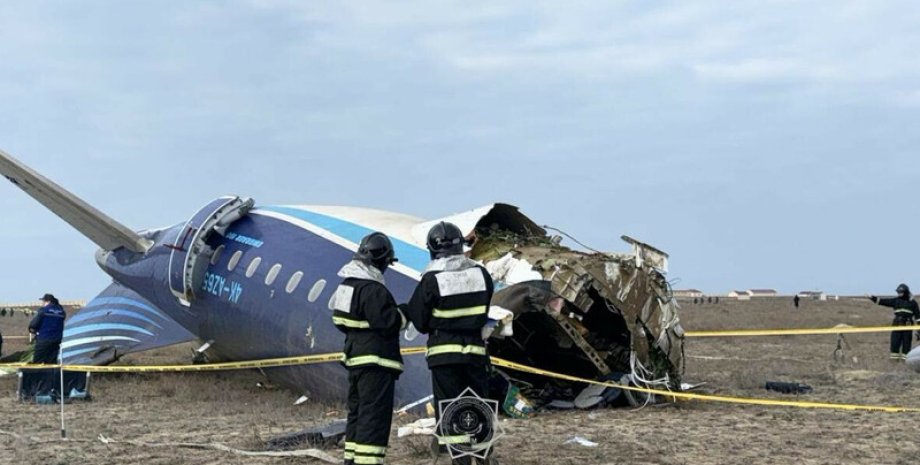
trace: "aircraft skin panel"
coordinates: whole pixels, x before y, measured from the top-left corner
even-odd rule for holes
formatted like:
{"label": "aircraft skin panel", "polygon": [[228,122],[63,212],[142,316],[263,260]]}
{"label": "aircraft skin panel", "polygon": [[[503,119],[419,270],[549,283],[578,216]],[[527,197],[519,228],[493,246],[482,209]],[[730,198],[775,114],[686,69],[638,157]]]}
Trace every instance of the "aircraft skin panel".
{"label": "aircraft skin panel", "polygon": [[294,205],[283,205],[278,207],[297,209],[333,217],[346,222],[362,226],[375,231],[385,232],[387,235],[415,245],[423,249],[426,247],[426,236],[420,241],[416,240],[412,233],[413,228],[425,220],[406,214],[382,210],[345,206]]}
{"label": "aircraft skin panel", "polygon": [[97,364],[110,362],[113,357],[194,340],[194,335],[187,331],[149,301],[133,291],[117,283],[113,283],[98,296],[81,309],[71,315],[66,322],[62,346],[65,363],[78,364]]}
{"label": "aircraft skin panel", "polygon": [[411,232],[414,238],[424,244],[427,240],[428,231],[435,225],[443,221],[455,224],[466,235],[470,234],[474,229],[479,220],[490,212],[495,207],[495,203],[489,205],[474,209],[461,213],[438,219],[425,222],[421,222],[413,227]]}
{"label": "aircraft skin panel", "polygon": [[73,325],[82,320],[99,316],[111,316],[113,315],[125,317],[129,319],[147,323],[158,329],[162,329],[162,326],[152,319],[133,310],[126,310],[107,308],[100,309],[80,313],[75,316],[82,318],[73,318],[67,322],[69,325]]}
{"label": "aircraft skin panel", "polygon": [[[335,352],[341,351],[345,336],[332,325],[328,301],[340,281],[336,273],[351,258],[357,245],[348,240],[368,229],[362,226],[336,224],[329,230],[306,224],[302,214],[293,211],[298,217],[263,207],[233,224],[225,237],[210,245],[224,248],[218,260],[212,263],[207,272],[208,289],[203,298],[192,303],[191,311],[199,316],[201,340],[215,340],[212,350],[223,358],[240,360]],[[341,388],[346,382],[346,371],[339,363],[266,370],[276,379],[313,397],[342,399],[345,393]],[[397,385],[397,398],[409,402],[430,395],[430,378],[424,357],[406,357],[406,369]],[[389,269],[386,274],[387,284],[398,301],[407,301],[417,284],[416,271],[405,273]],[[303,273],[300,283],[290,294],[286,287],[294,273]],[[322,292],[311,303],[310,292],[321,279],[326,283]],[[266,284],[266,277],[275,264],[282,266],[271,285]],[[426,339],[422,336],[412,341],[402,341],[404,346],[424,346]],[[227,270],[229,262],[238,251],[243,253],[232,271]],[[249,266],[257,257],[260,261],[254,273],[247,277]]]}
{"label": "aircraft skin panel", "polygon": [[378,231],[385,233],[391,238],[399,262],[391,268],[408,275],[418,280],[430,261],[430,254],[424,247],[412,242],[407,242],[383,228],[375,228],[345,220],[334,216],[315,212],[304,208],[292,207],[278,207],[270,206],[260,208],[251,212],[256,214],[268,212],[279,213],[286,216],[278,218],[295,224],[309,231],[320,233],[319,228],[333,235],[329,239],[354,251],[363,237],[373,232]]}

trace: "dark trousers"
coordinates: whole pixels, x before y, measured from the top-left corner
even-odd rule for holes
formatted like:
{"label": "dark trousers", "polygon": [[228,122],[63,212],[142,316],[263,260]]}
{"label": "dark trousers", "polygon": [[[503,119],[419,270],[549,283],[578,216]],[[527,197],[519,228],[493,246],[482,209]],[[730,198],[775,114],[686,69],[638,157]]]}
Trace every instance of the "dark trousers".
{"label": "dark trousers", "polygon": [[350,370],[348,375],[349,385],[347,401],[348,413],[346,431],[345,464],[381,463],[385,457],[390,433],[394,400],[394,386],[398,375],[392,371],[380,368],[358,368]]}
{"label": "dark trousers", "polygon": [[436,416],[440,419],[440,401],[459,397],[465,389],[469,387],[480,397],[486,399],[489,395],[489,365],[483,364],[454,364],[433,367],[429,368],[432,374],[432,381]]}
{"label": "dark trousers", "polygon": [[[890,355],[892,359],[896,359],[905,360],[907,355],[911,349],[913,331],[895,331],[891,333],[890,346]],[[909,317],[902,317],[898,316],[894,318],[893,326],[908,326],[913,324],[913,319]]]}
{"label": "dark trousers", "polygon": [[55,364],[58,362],[58,358],[61,341],[38,340],[35,343],[32,363],[39,364]]}
{"label": "dark trousers", "polygon": [[[467,388],[472,389],[480,398],[487,399],[489,395],[489,364],[453,364],[430,367],[435,405],[436,418],[440,419],[441,401],[459,397]],[[465,465],[476,463],[469,456],[452,460],[452,464]]]}

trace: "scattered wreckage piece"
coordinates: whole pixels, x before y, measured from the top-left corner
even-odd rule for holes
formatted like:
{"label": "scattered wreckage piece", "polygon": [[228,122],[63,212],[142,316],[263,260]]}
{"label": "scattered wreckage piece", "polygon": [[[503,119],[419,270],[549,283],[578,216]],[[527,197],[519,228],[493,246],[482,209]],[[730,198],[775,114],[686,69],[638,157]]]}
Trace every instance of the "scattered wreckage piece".
{"label": "scattered wreckage piece", "polygon": [[345,437],[346,431],[346,420],[337,420],[330,423],[320,426],[308,428],[298,432],[286,434],[281,436],[270,439],[265,443],[265,450],[270,451],[287,451],[294,450],[304,445],[307,445],[318,448],[325,448],[334,447]]}
{"label": "scattered wreckage piece", "polygon": [[794,382],[766,381],[764,387],[766,390],[773,391],[785,394],[809,394],[813,392],[813,388],[809,385],[802,383]]}
{"label": "scattered wreckage piece", "polygon": [[563,442],[563,445],[578,445],[583,447],[594,448],[598,447],[599,443],[590,440],[584,437],[580,436],[575,436]]}
{"label": "scattered wreckage piece", "polygon": [[[679,318],[679,308],[666,279],[669,255],[653,247],[626,236],[621,238],[632,247],[631,253],[584,252],[563,246],[561,237],[553,236],[511,206],[498,204],[463,230],[469,231],[470,257],[484,264],[497,283],[492,306],[513,316],[499,321],[491,334],[489,349],[491,355],[550,371],[591,379],[603,379],[645,387],[680,390],[684,370],[683,331]],[[496,385],[502,382],[520,387],[513,397],[521,397],[538,408],[556,401],[573,401],[585,387],[576,383],[548,379],[533,375],[516,374],[517,378],[498,376]],[[617,404],[613,397],[623,397],[623,405],[642,405],[654,400],[640,395],[620,396],[614,390],[605,395],[608,399],[595,405]],[[505,399],[513,405],[520,399]]]}

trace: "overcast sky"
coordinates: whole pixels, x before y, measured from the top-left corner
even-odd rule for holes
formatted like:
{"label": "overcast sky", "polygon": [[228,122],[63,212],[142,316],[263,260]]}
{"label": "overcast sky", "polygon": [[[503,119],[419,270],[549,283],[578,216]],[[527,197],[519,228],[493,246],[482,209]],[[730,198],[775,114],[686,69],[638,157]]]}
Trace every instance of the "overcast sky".
{"label": "overcast sky", "polygon": [[[0,147],[134,229],[175,224],[223,193],[252,196],[261,204],[300,203],[368,206],[433,218],[497,201],[514,203],[539,223],[560,227],[596,249],[625,250],[617,237],[627,233],[670,252],[674,286],[714,292],[765,286],[787,292],[818,288],[840,293],[889,292],[902,280],[919,288],[917,211],[920,134],[920,4],[914,1],[553,2],[536,0],[495,2],[113,1],[0,1]],[[9,183],[0,183],[0,301],[32,300],[48,290],[64,298],[91,298],[109,282],[93,261],[94,245]]]}

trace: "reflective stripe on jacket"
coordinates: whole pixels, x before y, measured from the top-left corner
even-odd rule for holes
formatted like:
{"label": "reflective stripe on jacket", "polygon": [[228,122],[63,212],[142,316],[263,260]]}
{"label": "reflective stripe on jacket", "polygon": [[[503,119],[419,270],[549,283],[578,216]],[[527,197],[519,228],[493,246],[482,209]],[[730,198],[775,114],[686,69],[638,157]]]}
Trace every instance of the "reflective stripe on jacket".
{"label": "reflective stripe on jacket", "polygon": [[[392,295],[382,282],[377,280],[373,275],[364,276],[357,272],[351,272],[336,290],[329,303],[329,307],[333,312],[332,320],[336,327],[346,335],[344,349],[343,364],[349,368],[376,366],[400,372],[404,369],[399,344],[399,333],[404,324],[404,319]],[[344,270],[354,263],[350,263]]]}
{"label": "reflective stripe on jacket", "polygon": [[487,324],[489,304],[494,291],[494,285],[491,277],[485,269],[464,257],[460,256],[442,259],[447,265],[438,268],[436,261],[422,277],[406,308],[406,314],[420,332],[429,334],[427,356],[429,367],[453,364],[478,363],[488,363],[487,351],[482,338],[482,328]]}

